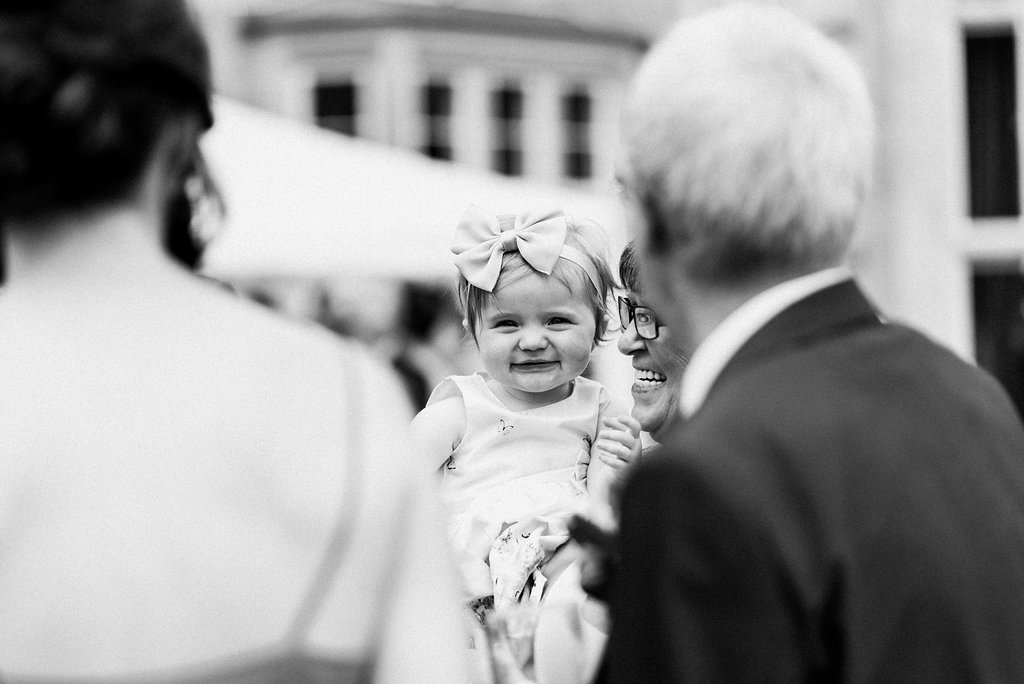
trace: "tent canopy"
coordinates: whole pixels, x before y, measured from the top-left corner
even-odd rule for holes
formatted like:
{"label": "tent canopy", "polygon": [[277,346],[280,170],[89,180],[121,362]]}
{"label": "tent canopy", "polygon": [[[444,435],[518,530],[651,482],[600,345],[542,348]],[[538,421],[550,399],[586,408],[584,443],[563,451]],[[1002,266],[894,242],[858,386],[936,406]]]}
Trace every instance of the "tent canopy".
{"label": "tent canopy", "polygon": [[215,100],[216,124],[203,141],[204,154],[223,195],[227,212],[222,230],[204,254],[204,271],[223,278],[271,276],[332,277],[340,274],[395,277],[416,280],[441,280],[455,276],[448,248],[458,219],[469,203],[496,213],[516,213],[532,207],[558,207],[572,215],[593,219],[607,231],[613,260],[626,241],[624,213],[615,195],[526,181],[454,163],[432,160],[413,152],[343,135],[224,99]]}

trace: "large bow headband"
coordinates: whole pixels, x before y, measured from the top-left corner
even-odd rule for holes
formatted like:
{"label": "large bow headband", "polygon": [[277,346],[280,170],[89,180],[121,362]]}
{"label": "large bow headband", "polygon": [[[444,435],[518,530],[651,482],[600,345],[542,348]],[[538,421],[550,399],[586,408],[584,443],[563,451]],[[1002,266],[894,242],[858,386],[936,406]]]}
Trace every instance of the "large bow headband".
{"label": "large bow headband", "polygon": [[498,217],[487,213],[471,204],[459,222],[451,248],[456,266],[470,284],[487,292],[492,292],[500,275],[503,253],[517,250],[531,267],[542,274],[549,275],[560,257],[581,266],[597,291],[601,291],[596,270],[590,259],[580,251],[565,243],[568,228],[566,216],[559,210],[530,211],[515,217]]}

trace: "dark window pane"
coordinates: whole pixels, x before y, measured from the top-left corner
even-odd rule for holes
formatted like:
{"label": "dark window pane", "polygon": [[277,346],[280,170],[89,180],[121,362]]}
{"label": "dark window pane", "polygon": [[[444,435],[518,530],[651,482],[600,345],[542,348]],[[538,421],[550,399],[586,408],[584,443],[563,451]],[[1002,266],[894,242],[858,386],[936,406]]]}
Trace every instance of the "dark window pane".
{"label": "dark window pane", "polygon": [[591,99],[588,93],[582,88],[578,88],[562,97],[562,110],[564,145],[563,156],[563,173],[566,177],[574,179],[583,179],[591,177],[590,131]]}
{"label": "dark window pane", "polygon": [[492,93],[493,142],[492,155],[492,168],[500,173],[515,176],[523,175],[522,135],[520,121],[523,114],[523,94],[515,85],[506,85]]}
{"label": "dark window pane", "polygon": [[563,100],[563,119],[570,122],[589,122],[591,103],[589,95],[585,92],[576,91],[566,96]]}
{"label": "dark window pane", "polygon": [[1005,35],[967,36],[965,43],[967,92],[970,187],[970,214],[975,217],[1000,216],[1014,216],[1019,214],[1019,162],[1016,129],[1016,75],[1014,57],[1014,38],[1012,34]]}
{"label": "dark window pane", "polygon": [[505,175],[516,176],[522,175],[523,169],[523,162],[521,150],[513,149],[496,149],[492,154],[492,166],[494,170]]}
{"label": "dark window pane", "polygon": [[423,153],[428,157],[441,160],[452,160],[453,156],[453,152],[451,147],[429,144],[424,148]]}
{"label": "dark window pane", "polygon": [[451,142],[452,89],[448,84],[440,81],[431,81],[422,88],[422,106],[425,119],[425,139],[421,150],[426,156],[437,159],[450,160],[454,157]]}
{"label": "dark window pane", "polygon": [[493,116],[498,119],[521,119],[523,110],[523,95],[521,91],[512,86],[507,86],[494,92],[492,106]]}
{"label": "dark window pane", "polygon": [[1024,277],[1018,272],[1002,273],[975,273],[973,280],[973,293],[976,357],[979,365],[993,374],[1004,386],[1016,404],[1019,413],[1024,414]]}
{"label": "dark window pane", "polygon": [[356,117],[358,112],[357,89],[353,83],[349,82],[319,84],[315,91],[315,111],[318,125],[350,135],[356,135]]}
{"label": "dark window pane", "polygon": [[564,173],[566,177],[574,179],[583,179],[590,178],[592,174],[591,163],[591,156],[583,152],[569,152],[564,155]]}
{"label": "dark window pane", "polygon": [[444,83],[436,82],[431,82],[424,87],[423,96],[423,113],[429,116],[451,116],[451,111],[452,91],[450,86]]}

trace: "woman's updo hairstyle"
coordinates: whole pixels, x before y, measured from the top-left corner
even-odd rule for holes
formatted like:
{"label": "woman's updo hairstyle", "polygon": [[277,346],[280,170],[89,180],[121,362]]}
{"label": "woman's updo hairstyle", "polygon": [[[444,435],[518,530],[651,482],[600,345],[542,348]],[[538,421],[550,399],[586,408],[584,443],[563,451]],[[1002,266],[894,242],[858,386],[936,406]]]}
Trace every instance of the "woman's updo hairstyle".
{"label": "woman's updo hairstyle", "polygon": [[120,198],[133,190],[159,139],[172,135],[172,163],[183,167],[194,153],[199,134],[211,125],[209,59],[204,39],[183,0],[19,0],[0,4],[0,218],[31,216],[45,211],[73,209]]}

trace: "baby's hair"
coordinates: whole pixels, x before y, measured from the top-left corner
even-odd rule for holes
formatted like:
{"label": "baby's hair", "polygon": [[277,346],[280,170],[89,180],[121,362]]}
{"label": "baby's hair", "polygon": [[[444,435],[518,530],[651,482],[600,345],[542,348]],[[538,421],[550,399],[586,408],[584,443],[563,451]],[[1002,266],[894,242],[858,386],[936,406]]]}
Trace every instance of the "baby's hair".
{"label": "baby's hair", "polygon": [[[607,257],[607,239],[603,230],[596,222],[588,219],[575,219],[566,215],[567,228],[565,244],[578,249],[591,264],[597,281],[593,283],[583,267],[565,258],[559,258],[550,274],[577,296],[585,296],[595,319],[594,345],[611,339],[609,333],[612,323],[608,303],[616,285]],[[466,325],[475,343],[484,305],[493,294],[472,285],[460,272],[458,284],[458,297]],[[500,275],[493,292],[536,271],[516,250],[503,253]]]}

